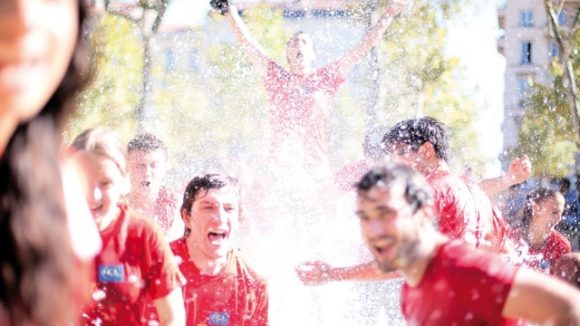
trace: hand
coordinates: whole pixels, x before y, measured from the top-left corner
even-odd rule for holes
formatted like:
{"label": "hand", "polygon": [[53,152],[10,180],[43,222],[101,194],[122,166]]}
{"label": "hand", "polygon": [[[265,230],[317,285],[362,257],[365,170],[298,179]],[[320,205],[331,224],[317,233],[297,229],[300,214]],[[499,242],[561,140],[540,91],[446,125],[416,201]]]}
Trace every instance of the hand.
{"label": "hand", "polygon": [[406,8],[408,4],[408,0],[391,0],[388,4],[386,9],[388,14],[391,16],[395,16],[399,14]]}
{"label": "hand", "polygon": [[304,285],[311,286],[318,285],[322,285],[332,280],[329,274],[332,268],[329,264],[319,261],[309,261],[302,264],[295,268],[298,278],[302,281]]}
{"label": "hand", "polygon": [[229,5],[230,7],[229,0],[211,0],[210,3],[211,6],[221,14],[224,15],[229,11]]}
{"label": "hand", "polygon": [[521,156],[523,157],[513,159],[508,168],[506,175],[511,185],[518,184],[523,182],[527,180],[531,175],[532,165],[528,155]]}

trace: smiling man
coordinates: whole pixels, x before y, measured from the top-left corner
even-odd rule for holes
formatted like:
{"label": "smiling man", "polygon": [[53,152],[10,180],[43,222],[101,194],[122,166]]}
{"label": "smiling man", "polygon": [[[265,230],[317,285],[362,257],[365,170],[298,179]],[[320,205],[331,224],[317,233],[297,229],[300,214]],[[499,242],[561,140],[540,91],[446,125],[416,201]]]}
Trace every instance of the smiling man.
{"label": "smiling man", "polygon": [[357,185],[357,212],[360,222],[361,232],[379,268],[384,272],[400,271],[405,281],[401,295],[401,310],[409,325],[509,325],[518,318],[544,325],[580,325],[580,292],[563,282],[535,271],[508,265],[496,255],[476,249],[460,240],[451,240],[434,228],[435,207],[431,188],[421,175],[405,165],[386,164],[373,169],[364,176]]}
{"label": "smiling man", "polygon": [[193,178],[186,188],[181,209],[181,215],[186,227],[186,235],[181,239],[174,241],[171,245],[174,254],[181,258],[180,269],[188,281],[183,289],[184,299],[186,305],[187,325],[268,325],[268,293],[265,281],[261,278],[246,264],[239,251],[233,244],[242,215],[240,200],[240,188],[237,180],[229,176],[217,174],[205,174]]}

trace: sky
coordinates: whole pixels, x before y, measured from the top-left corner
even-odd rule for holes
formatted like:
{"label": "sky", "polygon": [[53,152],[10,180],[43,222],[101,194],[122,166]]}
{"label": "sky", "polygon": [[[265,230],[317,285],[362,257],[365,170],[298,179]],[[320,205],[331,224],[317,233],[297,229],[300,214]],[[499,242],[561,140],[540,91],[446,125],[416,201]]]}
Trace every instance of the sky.
{"label": "sky", "polygon": [[[459,58],[461,65],[461,74],[464,78],[464,85],[471,90],[470,97],[477,107],[476,126],[480,151],[490,162],[482,173],[485,177],[500,174],[500,165],[497,159],[503,148],[501,126],[503,119],[503,101],[505,60],[497,51],[497,39],[500,34],[497,19],[497,8],[503,0],[471,1],[471,5],[464,8],[461,15],[457,15],[448,25],[448,36],[446,50],[447,55]],[[166,19],[176,24],[183,24],[204,25],[209,8],[209,1],[190,0],[174,0],[166,13]]]}

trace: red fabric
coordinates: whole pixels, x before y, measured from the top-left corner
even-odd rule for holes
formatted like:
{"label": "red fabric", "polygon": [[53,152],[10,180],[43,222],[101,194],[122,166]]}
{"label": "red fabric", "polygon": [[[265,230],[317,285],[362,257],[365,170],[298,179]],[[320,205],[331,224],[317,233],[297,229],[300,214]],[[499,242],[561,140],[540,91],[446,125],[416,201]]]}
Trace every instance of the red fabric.
{"label": "red fabric", "polygon": [[[98,302],[92,307],[87,309],[84,316],[86,325],[92,325],[98,320],[102,321],[100,325],[145,325],[149,322],[143,317],[145,306],[155,299],[162,298],[181,285],[183,277],[179,271],[169,247],[159,227],[152,221],[134,215],[122,208],[121,214],[107,229],[101,232],[103,243],[103,251],[95,260],[95,270],[97,282],[93,291],[93,298]],[[101,301],[96,300],[104,295]]]}
{"label": "red fabric", "polygon": [[401,294],[401,307],[403,315],[410,325],[436,326],[463,325],[512,325],[516,322],[502,318],[502,311],[518,268],[505,264],[498,256],[475,249],[460,241],[455,240],[443,244],[437,251],[436,255],[427,267],[421,281],[416,287],[412,287],[407,284],[403,286]]}
{"label": "red fabric", "polygon": [[553,268],[556,262],[564,255],[571,252],[571,245],[569,241],[566,237],[556,230],[552,230],[550,234],[542,244],[538,245],[534,245],[530,247],[530,254],[535,255],[542,254],[542,261],[539,265],[547,270],[553,271]]}
{"label": "red fabric", "polygon": [[507,235],[507,227],[499,211],[483,191],[476,185],[446,171],[440,171],[426,177],[433,189],[436,214],[439,218],[439,230],[453,239],[461,239],[478,248],[494,252],[502,252],[505,239]]}
{"label": "red fabric", "polygon": [[305,157],[309,160],[314,161],[318,159],[327,157],[328,149],[328,134],[331,98],[336,92],[338,88],[345,80],[338,62],[323,67],[310,74],[304,75],[291,74],[271,60],[267,66],[266,75],[264,79],[265,87],[269,95],[271,105],[270,116],[271,138],[273,149],[286,141],[299,141],[303,146]]}
{"label": "red fabric", "polygon": [[227,266],[216,276],[201,275],[199,270],[190,258],[185,240],[182,238],[171,243],[171,247],[175,255],[181,259],[180,268],[187,281],[186,285],[182,288],[186,307],[187,325],[218,325],[225,326],[268,325],[268,293],[265,281],[256,275],[244,262],[237,252],[233,251],[229,254]]}
{"label": "red fabric", "polygon": [[177,195],[170,191],[166,188],[162,187],[159,192],[159,194],[154,204],[154,218],[156,222],[160,225],[164,233],[167,234],[171,228],[178,210],[178,201]]}

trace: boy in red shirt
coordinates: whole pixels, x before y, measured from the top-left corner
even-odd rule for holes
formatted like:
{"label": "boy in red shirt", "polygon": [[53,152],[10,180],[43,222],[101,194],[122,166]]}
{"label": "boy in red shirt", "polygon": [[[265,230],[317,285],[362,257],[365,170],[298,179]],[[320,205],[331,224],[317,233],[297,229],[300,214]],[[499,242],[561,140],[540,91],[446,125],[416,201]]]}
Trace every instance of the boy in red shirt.
{"label": "boy in red shirt", "polygon": [[236,234],[242,214],[240,202],[240,188],[237,180],[228,176],[216,174],[205,174],[193,178],[186,188],[181,209],[182,218],[186,226],[186,236],[171,243],[171,248],[180,261],[180,268],[188,283],[182,288],[186,307],[187,325],[221,325],[225,326],[268,325],[268,293],[266,282],[247,265],[239,250],[234,247],[232,241]]}
{"label": "boy in red shirt", "polygon": [[450,239],[436,230],[433,225],[434,203],[430,186],[422,176],[403,165],[387,164],[373,169],[366,174],[357,185],[357,214],[360,220],[361,232],[371,251],[380,270],[386,273],[398,270],[405,280],[401,296],[401,308],[407,322],[412,325],[507,325],[517,318],[540,324],[569,325],[580,325],[580,292],[561,281],[532,270],[510,266],[497,256],[475,249],[461,241]]}

